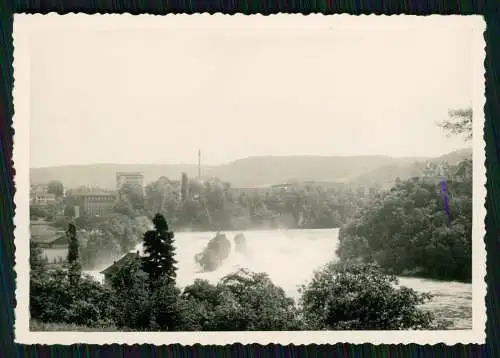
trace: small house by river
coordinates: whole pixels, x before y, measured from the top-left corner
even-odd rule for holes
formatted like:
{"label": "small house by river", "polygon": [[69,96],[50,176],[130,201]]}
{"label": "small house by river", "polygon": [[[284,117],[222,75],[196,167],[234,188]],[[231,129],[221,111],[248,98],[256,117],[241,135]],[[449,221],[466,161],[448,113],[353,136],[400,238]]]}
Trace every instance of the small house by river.
{"label": "small house by river", "polygon": [[140,257],[139,252],[134,252],[136,253],[129,252],[123,256],[119,259],[113,262],[113,264],[109,266],[100,272],[104,277],[104,284],[106,285],[110,285],[112,277],[118,272],[118,270],[134,260],[136,260]]}
{"label": "small house by river", "polygon": [[42,251],[42,257],[46,259],[49,264],[61,264],[66,260],[68,252],[68,240],[65,231],[54,228],[51,223],[44,220],[35,220],[30,222],[30,232],[31,236],[30,239],[39,246]]}

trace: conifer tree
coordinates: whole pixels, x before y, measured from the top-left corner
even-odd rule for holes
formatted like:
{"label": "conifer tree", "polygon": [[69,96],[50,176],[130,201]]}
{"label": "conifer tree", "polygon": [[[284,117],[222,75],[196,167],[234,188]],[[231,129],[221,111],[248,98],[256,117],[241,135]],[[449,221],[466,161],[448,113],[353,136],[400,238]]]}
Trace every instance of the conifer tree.
{"label": "conifer tree", "polygon": [[70,282],[73,284],[77,283],[81,275],[81,268],[79,260],[79,248],[75,224],[69,223],[67,234],[69,238],[69,243],[67,259],[68,263],[69,269],[68,273]]}
{"label": "conifer tree", "polygon": [[153,282],[160,278],[165,279],[175,284],[177,266],[175,266],[177,262],[175,259],[175,248],[173,244],[174,240],[174,233],[170,231],[168,225],[164,216],[160,214],[156,214],[152,221],[156,229],[148,231],[144,234],[144,240],[143,245],[145,255],[143,259],[143,269],[149,276],[150,282]]}

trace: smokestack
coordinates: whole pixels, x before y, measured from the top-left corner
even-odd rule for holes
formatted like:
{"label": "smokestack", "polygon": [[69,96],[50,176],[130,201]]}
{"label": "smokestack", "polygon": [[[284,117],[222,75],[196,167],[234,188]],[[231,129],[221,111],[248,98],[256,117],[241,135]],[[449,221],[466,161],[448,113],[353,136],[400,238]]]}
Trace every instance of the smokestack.
{"label": "smokestack", "polygon": [[198,177],[201,177],[201,150],[198,150]]}

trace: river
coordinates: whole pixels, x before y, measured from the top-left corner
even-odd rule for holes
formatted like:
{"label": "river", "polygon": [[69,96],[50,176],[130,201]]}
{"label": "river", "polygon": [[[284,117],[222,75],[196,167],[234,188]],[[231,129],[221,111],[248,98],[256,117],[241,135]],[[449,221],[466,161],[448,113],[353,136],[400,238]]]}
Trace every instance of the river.
{"label": "river", "polygon": [[[298,295],[297,289],[311,278],[314,271],[335,257],[335,252],[338,242],[338,229],[317,229],[313,230],[278,230],[244,231],[248,250],[248,255],[243,255],[233,251],[220,268],[215,271],[203,274],[194,259],[195,254],[203,250],[209,240],[215,236],[216,232],[183,232],[175,234],[176,250],[176,258],[178,262],[177,282],[180,288],[190,284],[197,278],[207,279],[214,284],[224,276],[241,268],[246,268],[255,272],[266,272],[274,283],[283,288],[290,297],[297,299]],[[407,277],[401,277],[400,284],[414,289],[420,292],[428,292],[434,295],[433,299],[423,307],[433,311],[441,318],[452,320],[452,329],[472,329],[472,285],[465,283],[440,281]],[[97,270],[85,272],[102,281]],[[225,232],[233,244],[234,235],[238,232]],[[138,245],[136,250],[141,250],[142,246]]]}

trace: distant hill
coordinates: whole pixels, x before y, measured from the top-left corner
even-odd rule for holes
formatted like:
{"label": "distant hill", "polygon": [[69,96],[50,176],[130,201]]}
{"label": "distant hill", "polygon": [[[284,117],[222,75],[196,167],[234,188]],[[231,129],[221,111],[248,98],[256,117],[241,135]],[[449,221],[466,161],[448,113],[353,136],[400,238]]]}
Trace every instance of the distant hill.
{"label": "distant hill", "polygon": [[59,180],[68,188],[73,188],[85,185],[92,186],[97,186],[106,189],[112,189],[116,188],[116,172],[139,172],[143,173],[146,183],[154,181],[163,176],[172,179],[176,179],[180,180],[182,172],[186,172],[190,176],[195,176],[198,171],[197,165],[171,165],[141,164],[137,165],[131,164],[93,164],[89,165],[62,166],[54,167],[34,168],[30,169],[30,175],[31,183],[46,183],[52,180]]}
{"label": "distant hill", "polygon": [[[293,181],[334,182],[362,182],[366,180],[392,178],[394,173],[411,171],[412,165],[416,162],[421,162],[432,158],[394,158],[386,156],[265,156],[263,157],[250,157],[218,166],[202,167],[202,175],[207,176],[213,176],[229,182],[236,188],[253,188]],[[66,166],[39,168],[31,168],[30,173],[32,183],[45,183],[51,180],[60,180],[68,189],[84,185],[100,187],[104,189],[116,188],[116,172],[138,171],[144,174],[146,183],[152,182],[163,176],[173,180],[180,180],[182,172],[186,172],[189,177],[197,176],[198,166],[189,164],[169,165],[143,164],[139,165],[127,164],[96,164],[92,165]],[[454,160],[462,155],[455,152],[441,158],[448,157]]]}
{"label": "distant hill", "polygon": [[407,162],[409,158],[394,158],[387,156],[333,156],[329,157],[323,156],[266,156],[264,157],[250,157],[212,168],[207,174],[229,181],[235,187],[251,187],[278,184],[294,181],[337,182],[345,182],[354,177],[377,168],[395,162]]}
{"label": "distant hill", "polygon": [[446,162],[451,165],[455,165],[459,163],[461,161],[467,158],[472,158],[472,148],[464,148],[433,159],[431,160],[434,162]]}
{"label": "distant hill", "polygon": [[425,171],[427,162],[432,162],[437,163],[446,162],[451,165],[456,165],[461,161],[472,156],[472,149],[468,148],[458,150],[436,158],[432,158],[427,160],[416,160],[412,162],[402,163],[395,163],[377,168],[371,171],[362,174],[352,179],[349,183],[356,185],[367,185],[375,183],[387,187],[392,186],[394,180],[398,177],[403,180],[420,175]]}

